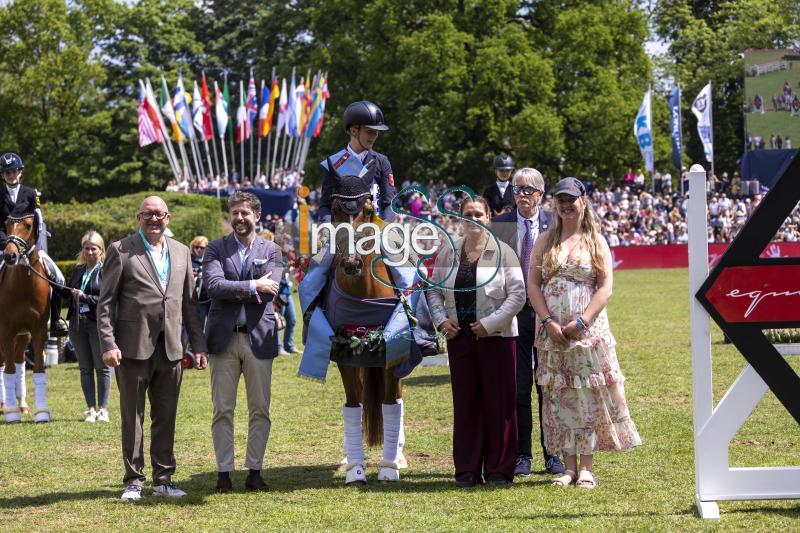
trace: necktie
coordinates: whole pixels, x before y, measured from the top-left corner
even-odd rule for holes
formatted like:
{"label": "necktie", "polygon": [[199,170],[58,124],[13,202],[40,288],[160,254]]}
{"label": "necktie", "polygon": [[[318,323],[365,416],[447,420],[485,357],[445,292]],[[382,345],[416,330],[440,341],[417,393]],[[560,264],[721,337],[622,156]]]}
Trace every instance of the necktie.
{"label": "necktie", "polygon": [[532,221],[529,219],[525,219],[525,233],[523,238],[521,256],[521,263],[526,289],[527,285],[528,273],[530,262],[530,258],[533,246],[532,231],[531,233]]}

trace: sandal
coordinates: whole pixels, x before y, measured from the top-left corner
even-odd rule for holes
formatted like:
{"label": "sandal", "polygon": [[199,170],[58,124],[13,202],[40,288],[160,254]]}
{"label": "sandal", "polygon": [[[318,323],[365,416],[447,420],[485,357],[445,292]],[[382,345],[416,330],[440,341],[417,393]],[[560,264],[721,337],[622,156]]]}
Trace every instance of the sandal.
{"label": "sandal", "polygon": [[560,476],[553,479],[551,485],[558,487],[567,487],[572,484],[576,477],[576,472],[570,469],[566,469],[563,475]]}
{"label": "sandal", "polygon": [[597,480],[593,473],[589,470],[583,469],[585,470],[581,470],[580,474],[576,482],[576,486],[580,488],[589,489],[593,489],[598,485]]}

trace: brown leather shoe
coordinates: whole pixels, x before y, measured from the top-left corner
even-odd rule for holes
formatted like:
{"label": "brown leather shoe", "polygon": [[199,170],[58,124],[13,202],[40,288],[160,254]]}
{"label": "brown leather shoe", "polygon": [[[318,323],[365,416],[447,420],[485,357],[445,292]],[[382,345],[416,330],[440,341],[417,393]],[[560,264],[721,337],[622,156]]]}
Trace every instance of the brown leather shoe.
{"label": "brown leather shoe", "polygon": [[229,476],[228,478],[217,478],[216,493],[228,493],[232,491],[232,482]]}
{"label": "brown leather shoe", "polygon": [[253,475],[255,476],[248,475],[245,481],[245,489],[248,491],[265,491],[269,490],[269,488],[260,475]]}

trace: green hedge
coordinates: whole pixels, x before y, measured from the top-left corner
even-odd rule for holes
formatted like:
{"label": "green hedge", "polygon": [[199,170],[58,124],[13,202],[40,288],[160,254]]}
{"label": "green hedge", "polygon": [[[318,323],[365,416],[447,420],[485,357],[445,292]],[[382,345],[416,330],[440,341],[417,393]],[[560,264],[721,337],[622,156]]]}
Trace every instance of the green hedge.
{"label": "green hedge", "polygon": [[142,200],[149,195],[157,195],[163,198],[169,207],[171,218],[169,227],[177,240],[187,244],[197,235],[204,235],[211,240],[223,235],[222,219],[224,214],[222,203],[215,197],[202,195],[156,192],[144,192],[113,198],[108,198],[89,204],[73,202],[68,204],[43,204],[42,209],[48,229],[52,236],[48,243],[48,251],[55,260],[74,260],[80,249],[80,240],[87,230],[94,229],[102,236],[107,246],[111,243],[133,232],[137,226],[135,215]]}

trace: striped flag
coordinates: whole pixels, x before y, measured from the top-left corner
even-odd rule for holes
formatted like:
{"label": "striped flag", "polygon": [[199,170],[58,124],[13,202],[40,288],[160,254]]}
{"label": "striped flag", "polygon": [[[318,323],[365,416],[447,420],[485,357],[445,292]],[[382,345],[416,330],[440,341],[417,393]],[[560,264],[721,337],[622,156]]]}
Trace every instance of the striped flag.
{"label": "striped flag", "polygon": [[313,137],[316,138],[320,137],[322,127],[324,120],[324,114],[326,102],[330,95],[328,88],[327,81],[327,76],[323,75],[320,83],[322,88],[322,96],[321,109],[318,122],[317,123],[313,133]]}
{"label": "striped flag", "polygon": [[146,93],[143,82],[139,79],[140,90],[138,112],[138,120],[139,142],[141,148],[156,142],[161,142],[161,136],[157,131],[149,115],[147,107]]}
{"label": "striped flag", "polygon": [[288,119],[286,130],[286,134],[291,137],[296,136],[297,128],[297,119],[296,92],[295,69],[293,68],[290,87],[288,97]]}
{"label": "striped flag", "polygon": [[162,84],[159,96],[159,102],[163,116],[166,116],[169,121],[173,131],[173,136],[177,142],[183,142],[183,136],[177,122],[168,87],[163,76],[161,76]]}
{"label": "striped flag", "polygon": [[229,117],[228,110],[228,106],[218,86],[216,81],[214,82],[216,101],[216,105],[215,110],[218,130],[220,138],[224,140],[226,129],[228,125]]}
{"label": "striped flag", "polygon": [[200,138],[204,139],[204,124],[205,106],[197,84],[195,80],[193,90],[192,110],[193,124],[195,128],[199,133]]}
{"label": "striped flag", "polygon": [[259,118],[258,131],[259,137],[265,137],[269,132],[269,124],[268,124],[270,100],[270,90],[269,86],[265,85],[262,88],[261,101],[259,113]]}
{"label": "striped flag", "polygon": [[266,127],[264,135],[267,136],[271,132],[276,101],[279,97],[281,93],[278,84],[277,77],[273,77],[269,103],[269,107],[267,116],[266,121]]}
{"label": "striped flag", "polygon": [[277,126],[278,134],[282,128],[286,134],[288,135],[287,125],[288,123],[288,106],[287,93],[286,80],[285,77],[282,81],[279,97],[279,112]]}
{"label": "striped flag", "polygon": [[191,97],[186,94],[182,79],[179,75],[178,83],[176,88],[173,102],[176,121],[185,135],[191,138],[193,137],[193,131],[190,116],[190,111],[188,107],[188,103]]}
{"label": "striped flag", "polygon": [[[247,93],[247,104],[246,102],[248,123],[249,130],[252,130],[255,121],[258,115],[258,102],[256,85],[253,76],[252,70],[251,70]],[[248,139],[250,135],[248,131]]]}
{"label": "striped flag", "polygon": [[295,134],[300,137],[303,133],[303,129],[306,124],[306,92],[304,79],[302,77],[295,91],[295,115],[297,119]]}
{"label": "striped flag", "polygon": [[202,72],[202,79],[201,92],[203,104],[203,133],[205,141],[213,138],[213,130],[211,114],[212,106],[210,96],[206,79],[205,72]]}

